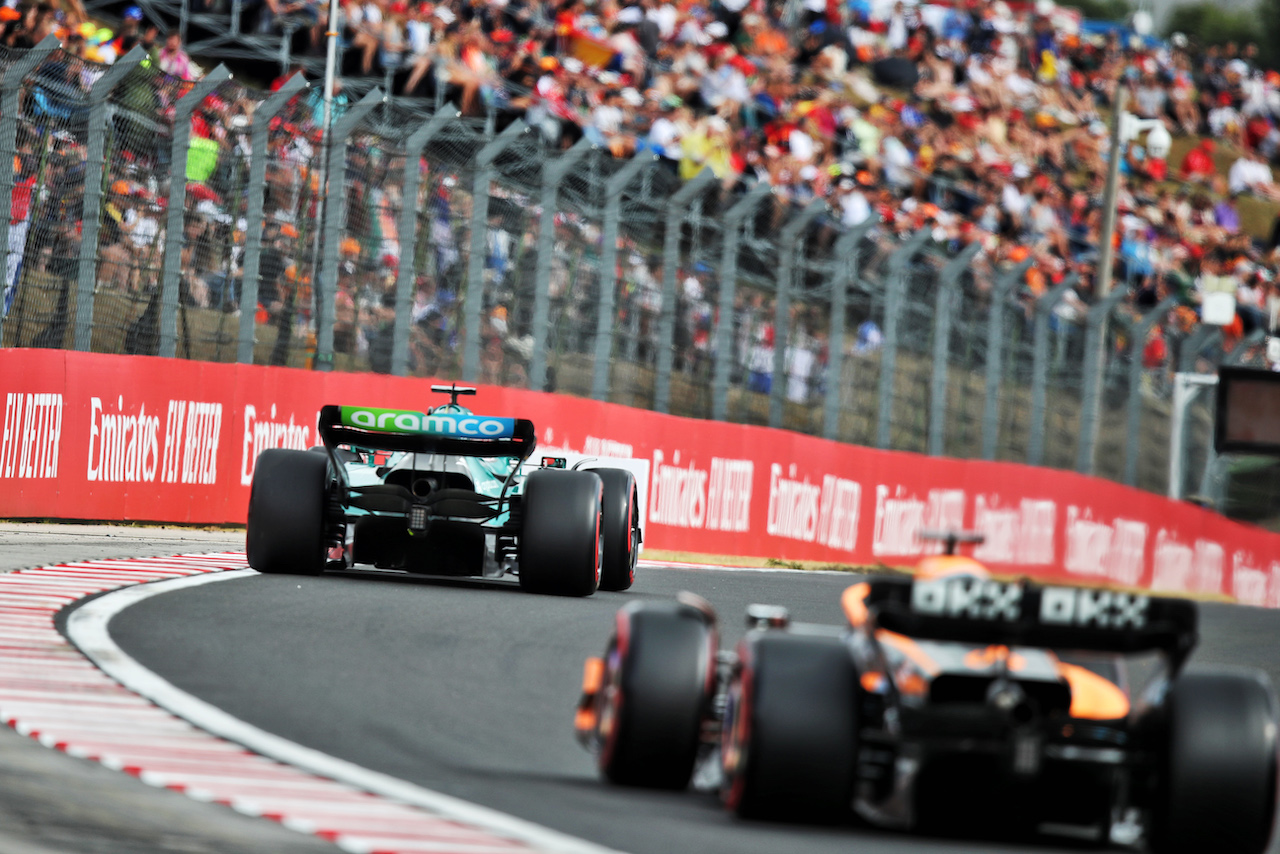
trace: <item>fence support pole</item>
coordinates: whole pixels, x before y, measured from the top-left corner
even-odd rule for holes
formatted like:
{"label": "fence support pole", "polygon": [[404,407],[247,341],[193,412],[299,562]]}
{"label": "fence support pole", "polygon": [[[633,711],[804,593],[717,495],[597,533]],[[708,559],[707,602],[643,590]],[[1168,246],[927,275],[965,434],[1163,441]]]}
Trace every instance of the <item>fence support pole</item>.
{"label": "fence support pole", "polygon": [[231,78],[231,72],[221,63],[176,102],[173,126],[164,256],[160,286],[159,336],[157,354],[167,358],[175,358],[177,345],[177,314],[180,300],[181,256],[186,244],[185,225],[186,180],[192,116],[197,107],[223,83]]}
{"label": "fence support pole", "polygon": [[243,364],[252,364],[254,359],[255,318],[257,313],[260,266],[262,243],[266,167],[269,154],[269,137],[270,123],[295,95],[308,85],[301,73],[292,76],[277,92],[266,99],[255,109],[251,127],[251,153],[248,182],[246,187],[247,203],[243,275],[238,303],[240,308],[237,361]]}
{"label": "fence support pole", "polygon": [[1081,473],[1093,474],[1096,467],[1096,447],[1100,433],[1099,424],[1101,408],[1102,380],[1106,364],[1105,341],[1105,330],[1107,319],[1118,303],[1127,293],[1126,289],[1113,289],[1088,310],[1085,346],[1085,366],[1098,366],[1096,370],[1089,367],[1085,370],[1082,397],[1081,419],[1076,470]]}
{"label": "fence support pole", "polygon": [[714,364],[712,390],[712,420],[723,421],[727,418],[728,389],[734,355],[732,338],[734,303],[736,293],[737,257],[742,225],[773,189],[767,182],[760,182],[724,214],[724,225],[719,293],[719,308],[714,331]]}
{"label": "fence support pole", "polygon": [[460,115],[451,103],[438,111],[406,141],[405,158],[402,181],[401,209],[398,223],[399,259],[397,274],[393,328],[391,373],[396,376],[407,376],[409,364],[409,337],[416,276],[414,265],[417,247],[417,215],[419,211],[420,162],[422,153],[431,140]]}
{"label": "fence support pole", "polygon": [[140,65],[146,53],[140,46],[136,45],[108,69],[92,86],[89,93],[89,110],[82,221],[81,243],[77,267],[77,297],[74,326],[74,349],[88,352],[91,348],[101,208],[107,129],[107,111],[109,94],[123,78]]}
{"label": "fence support pole", "polygon": [[321,264],[315,303],[316,348],[313,369],[321,371],[333,370],[333,340],[341,235],[346,206],[345,163],[348,138],[363,120],[385,96],[376,86],[332,124],[328,138],[329,146],[325,173],[326,179]]}
{"label": "fence support pole", "polygon": [[521,135],[529,131],[529,126],[521,120],[513,123],[481,149],[476,158],[472,205],[472,214],[466,295],[464,305],[464,339],[462,375],[463,382],[475,382],[478,376],[481,347],[480,335],[482,324],[485,255],[490,188],[494,160]]}
{"label": "fence support pole", "polygon": [[888,259],[887,263],[883,345],[881,351],[879,386],[879,404],[877,434],[877,448],[887,449],[891,447],[892,410],[896,377],[896,358],[898,343],[898,329],[907,287],[908,266],[932,233],[927,229],[922,229],[913,235]]}
{"label": "fence support pole", "polygon": [[655,381],[655,411],[664,413],[669,412],[670,382],[674,357],[674,335],[677,312],[676,280],[678,271],[681,234],[687,205],[716,180],[714,175],[709,168],[705,168],[682,186],[670,200],[667,206],[664,240],[663,281],[663,293],[659,323],[659,339],[657,351],[657,371]]}
{"label": "fence support pole", "polygon": [[1216,339],[1221,340],[1222,334],[1220,327],[1203,325],[1196,328],[1182,343],[1179,360],[1179,371],[1185,373],[1191,373],[1195,371],[1195,363],[1196,355]]}
{"label": "fence support pole", "polygon": [[1032,262],[1029,258],[996,280],[991,296],[987,335],[987,347],[985,372],[982,459],[990,461],[995,459],[998,445],[1000,409],[1000,394],[1003,376],[1004,316],[1009,297],[1016,284],[1023,279]]}
{"label": "fence support pole", "polygon": [[1068,290],[1076,283],[1078,276],[1070,274],[1065,279],[1038,298],[1035,304],[1033,367],[1031,390],[1031,409],[1028,430],[1028,443],[1027,462],[1031,465],[1039,465],[1043,462],[1046,397],[1048,366],[1049,322],[1052,311]]}
{"label": "fence support pole", "polygon": [[950,341],[954,310],[958,301],[961,276],[981,249],[980,243],[973,242],[944,266],[939,275],[935,314],[933,360],[931,380],[928,445],[928,453],[932,456],[940,456],[944,453],[947,410],[947,388],[950,348]]}
{"label": "fence support pole", "polygon": [[626,187],[641,170],[656,162],[657,158],[649,150],[638,153],[621,169],[607,180],[605,194],[602,231],[602,245],[599,275],[599,296],[591,397],[596,400],[607,400],[610,377],[613,322],[617,284],[617,247],[621,215],[621,202]]}
{"label": "fence support pole", "polygon": [[840,403],[843,393],[844,340],[846,324],[846,299],[848,288],[859,278],[861,262],[860,256],[861,242],[874,223],[872,217],[843,234],[836,242],[834,250],[836,270],[831,284],[830,305],[830,324],[828,344],[828,363],[823,418],[823,438],[838,440],[840,408]]}
{"label": "fence support pole", "polygon": [[1178,297],[1170,296],[1161,301],[1130,330],[1130,359],[1128,373],[1128,387],[1126,443],[1123,483],[1130,486],[1136,485],[1139,456],[1139,435],[1142,411],[1141,379],[1143,368],[1143,357],[1147,338],[1152,328],[1158,324],[1164,316],[1179,303]]}
{"label": "fence support pole", "polygon": [[[60,44],[56,36],[50,35],[28,51],[4,72],[0,85],[0,162],[7,166],[11,164],[16,153],[18,118],[23,83]],[[3,254],[5,277],[6,286],[9,259],[9,242],[12,196],[15,175],[11,168],[0,168],[0,250]],[[12,294],[6,287],[0,295],[0,346],[5,346],[3,335],[3,316],[7,315]],[[16,290],[19,284],[16,277],[11,287]]]}
{"label": "fence support pole", "polygon": [[550,281],[555,242],[555,220],[559,185],[572,168],[595,146],[584,136],[558,159],[544,161],[543,170],[542,201],[535,273],[535,286],[532,319],[533,351],[530,361],[528,376],[529,387],[534,390],[545,391],[548,358]]}
{"label": "fence support pole", "polygon": [[790,342],[790,297],[796,257],[801,249],[799,242],[801,236],[817,216],[829,209],[824,199],[815,199],[798,214],[783,229],[776,244],[779,249],[779,266],[774,321],[775,344],[771,375],[772,379],[770,391],[769,426],[777,428],[782,426],[784,413],[785,391],[786,351]]}

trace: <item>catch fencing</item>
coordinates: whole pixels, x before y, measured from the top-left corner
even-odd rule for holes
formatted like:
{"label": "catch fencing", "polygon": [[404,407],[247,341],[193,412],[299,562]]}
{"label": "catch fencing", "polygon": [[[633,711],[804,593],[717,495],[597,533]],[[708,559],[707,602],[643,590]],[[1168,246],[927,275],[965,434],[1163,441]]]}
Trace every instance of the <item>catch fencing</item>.
{"label": "catch fencing", "polygon": [[[973,246],[956,249],[926,230],[899,233],[870,222],[846,228],[822,200],[783,199],[762,184],[747,189],[705,171],[688,180],[649,151],[623,158],[570,135],[567,123],[507,117],[477,125],[446,103],[427,119],[392,104],[376,88],[338,114],[326,141],[318,94],[296,77],[274,94],[244,88],[221,65],[196,84],[166,76],[136,51],[107,68],[72,56],[49,40],[33,49],[0,54],[0,164],[0,225],[7,250],[2,344],[454,379],[559,392],[682,415],[778,427],[873,447],[977,459],[1027,462],[1097,474],[1162,493],[1168,490],[1171,374],[1249,357],[1257,340],[1226,353],[1215,329],[1163,323],[1172,303],[1141,309],[1126,301],[1123,289],[1089,306],[1080,301],[1071,278],[1038,292],[1028,287],[1027,266],[996,267]],[[1208,397],[1188,417],[1188,494],[1210,480]],[[1151,335],[1166,335],[1165,356],[1152,357]]]}

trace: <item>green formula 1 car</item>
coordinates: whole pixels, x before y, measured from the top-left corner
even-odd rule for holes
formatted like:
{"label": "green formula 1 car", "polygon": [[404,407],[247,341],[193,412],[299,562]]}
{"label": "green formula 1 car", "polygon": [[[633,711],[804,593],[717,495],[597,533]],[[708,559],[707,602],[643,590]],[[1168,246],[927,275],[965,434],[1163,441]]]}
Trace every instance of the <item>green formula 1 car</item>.
{"label": "green formula 1 car", "polygon": [[539,466],[528,463],[536,445],[534,426],[530,420],[478,415],[457,403],[460,395],[475,395],[475,388],[433,385],[432,391],[448,393],[451,401],[426,412],[332,405],[321,408],[318,429],[324,446],[308,450],[270,449],[258,456],[253,477],[247,519],[247,562],[260,572],[311,575],[330,569],[351,570],[359,565],[433,575],[497,577],[513,573],[526,591],[585,597],[598,589],[623,591],[633,584],[642,530],[635,476],[620,468],[569,469],[563,458],[544,457]]}

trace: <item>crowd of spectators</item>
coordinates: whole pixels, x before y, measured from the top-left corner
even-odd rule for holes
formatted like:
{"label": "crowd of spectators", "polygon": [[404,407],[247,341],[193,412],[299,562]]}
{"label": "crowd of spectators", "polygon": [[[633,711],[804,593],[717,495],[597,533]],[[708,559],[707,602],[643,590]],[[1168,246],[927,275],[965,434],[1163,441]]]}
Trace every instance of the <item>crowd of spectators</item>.
{"label": "crowd of spectators", "polygon": [[[974,286],[980,298],[1000,270],[1030,258],[1023,295],[1027,305],[1072,272],[1079,278],[1055,311],[1055,326],[1072,332],[1095,295],[1110,139],[1106,121],[1123,92],[1130,119],[1123,128],[1114,276],[1133,316],[1176,294],[1181,304],[1152,334],[1149,362],[1173,365],[1159,341],[1204,321],[1223,327],[1218,349],[1226,353],[1248,333],[1280,328],[1280,289],[1274,207],[1280,196],[1271,168],[1280,146],[1280,74],[1257,66],[1255,45],[1197,48],[1179,33],[1166,42],[1140,38],[1120,27],[1088,28],[1068,10],[1043,2],[1015,10],[1000,0],[966,0],[953,6],[888,3],[807,3],[801,11],[778,2],[665,3],[655,0],[562,3],[558,8],[514,1],[383,7],[386,27],[407,27],[405,42],[420,45],[404,89],[417,92],[428,68],[467,114],[520,115],[541,129],[550,144],[567,147],[583,135],[621,157],[649,149],[684,180],[709,167],[729,194],[763,180],[773,186],[780,211],[824,197],[845,226],[875,218],[886,250],[898,236],[926,227],[953,251],[977,241]],[[753,365],[771,364],[771,315],[767,302],[737,312],[739,366],[757,389],[767,385]],[[682,275],[688,364],[697,364],[708,344],[715,282]],[[812,342],[798,362],[821,364],[821,317],[794,324],[789,340]],[[661,270],[623,266],[623,281],[653,279]],[[856,346],[873,351],[880,332],[870,320]],[[1255,216],[1249,232],[1239,203],[1247,198]]]}
{"label": "crowd of spectators", "polygon": [[[885,249],[899,236],[926,226],[953,251],[980,242],[974,286],[981,297],[1000,270],[1029,257],[1033,262],[1022,291],[1028,303],[1072,272],[1079,280],[1056,310],[1055,323],[1070,330],[1095,296],[1104,184],[1110,154],[1107,121],[1123,88],[1132,120],[1124,131],[1114,273],[1135,315],[1174,293],[1182,302],[1156,334],[1199,323],[1207,295],[1226,350],[1252,331],[1280,326],[1280,289],[1272,208],[1251,203],[1253,223],[1243,218],[1239,201],[1280,202],[1270,165],[1280,147],[1280,73],[1259,68],[1254,45],[1199,48],[1177,33],[1169,41],[1142,38],[1119,26],[1092,27],[1067,8],[983,0],[931,5],[875,0],[849,2],[586,0],[550,4],[527,0],[477,0],[411,4],[394,0],[343,2],[340,30],[362,73],[392,74],[398,93],[447,96],[471,116],[521,117],[541,130],[549,145],[566,149],[583,136],[621,157],[649,149],[683,180],[709,167],[729,195],[762,180],[773,185],[780,222],[788,209],[823,197],[846,227],[874,217]],[[682,271],[683,364],[695,365],[708,345],[716,282]],[[741,375],[767,360],[772,333],[767,302],[739,312]],[[646,257],[641,265],[621,264],[625,298],[662,274]],[[799,362],[821,364],[820,318],[811,317],[788,332],[813,346]],[[646,348],[656,326],[640,308],[633,323]],[[879,333],[872,321],[863,347],[873,350]],[[326,10],[317,6],[309,12],[324,27]],[[513,310],[495,299],[491,310]]]}
{"label": "crowd of spectators", "polygon": [[[1280,149],[1280,74],[1258,67],[1254,45],[1199,48],[1177,34],[1168,41],[1143,40],[1120,27],[1092,27],[1048,0],[1012,7],[1003,0],[962,0],[950,6],[878,0],[717,0],[713,3],[657,0],[463,0],[407,4],[399,0],[347,0],[338,25],[353,73],[391,73],[401,94],[448,97],[468,116],[528,121],[554,150],[586,138],[621,158],[648,150],[680,181],[710,168],[726,201],[759,181],[774,188],[776,227],[796,207],[825,198],[834,222],[851,227],[872,218],[882,257],[907,234],[929,228],[936,244],[952,253],[978,243],[969,296],[981,301],[1002,269],[1030,259],[1022,294],[1028,304],[1072,272],[1079,278],[1054,313],[1058,329],[1074,330],[1095,294],[1109,144],[1107,121],[1124,90],[1125,110],[1114,274],[1134,315],[1175,294],[1180,304],[1156,329],[1147,357],[1153,367],[1173,361],[1156,341],[1205,321],[1223,327],[1223,350],[1253,331],[1280,328],[1280,263],[1273,215],[1280,193],[1270,167]],[[256,99],[209,99],[197,114],[192,134],[205,154],[188,194],[185,296],[192,306],[237,308],[243,208],[234,188]],[[314,95],[273,133],[261,309],[286,338],[305,332],[314,260],[308,216],[316,212],[314,161],[321,113]],[[396,258],[393,223],[377,211],[403,203],[358,139],[345,190],[361,215],[348,224],[337,309],[339,348],[383,362]],[[0,8],[0,44],[19,49],[57,32],[72,56],[107,64],[140,43],[160,70],[189,79],[200,74],[175,33],[164,34],[132,7],[113,31],[87,19],[75,0]],[[159,155],[141,139],[130,157],[113,164],[99,271],[103,286],[154,291],[156,248],[163,245],[163,188],[147,182],[148,167]],[[420,206],[431,217],[429,262],[419,271],[414,354],[425,369],[444,366],[456,346],[466,191],[446,178]],[[537,222],[497,219],[486,236],[486,371],[519,383],[528,348],[527,320],[506,284]],[[651,246],[631,243],[620,254],[619,322],[633,335],[636,358],[653,356],[663,273]],[[694,372],[709,359],[718,285],[713,268],[679,270],[678,364]],[[600,235],[567,216],[557,223],[556,299],[572,327],[588,323],[595,276],[574,273]],[[741,382],[758,392],[770,388],[774,334],[769,296],[747,294],[735,309],[735,348]],[[826,316],[812,306],[792,313],[785,381],[790,399],[804,401],[822,393]],[[328,27],[326,4],[263,2],[260,27]],[[28,137],[17,166],[19,186],[43,168],[38,137]],[[871,316],[856,324],[850,352],[874,353],[881,333]],[[97,72],[65,64],[67,79],[87,90]],[[9,301],[16,281],[12,250],[5,283]],[[161,96],[147,108],[164,117],[172,101]],[[65,146],[84,145],[72,132]]]}

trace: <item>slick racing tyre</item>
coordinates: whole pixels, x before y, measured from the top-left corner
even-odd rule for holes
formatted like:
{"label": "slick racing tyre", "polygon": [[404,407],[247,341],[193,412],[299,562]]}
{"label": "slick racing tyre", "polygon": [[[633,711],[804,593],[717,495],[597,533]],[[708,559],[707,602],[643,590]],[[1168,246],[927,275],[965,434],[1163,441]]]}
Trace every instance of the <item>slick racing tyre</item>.
{"label": "slick racing tyre", "polygon": [[606,468],[593,470],[603,481],[602,519],[603,555],[600,589],[610,591],[625,591],[634,584],[640,537],[638,495],[634,476],[627,470]]}
{"label": "slick racing tyre", "polygon": [[328,478],[326,457],[307,451],[284,449],[268,449],[260,454],[255,464],[248,510],[246,544],[248,564],[259,572],[305,575],[320,574],[326,561],[325,521]]}
{"label": "slick racing tyre", "polygon": [[606,653],[604,678],[597,720],[599,741],[598,764],[604,777],[615,784],[681,790],[688,785],[697,758],[702,724],[709,711],[715,676],[715,653],[718,642],[711,618],[690,605],[674,602],[631,603],[618,612],[616,632]]}
{"label": "slick racing tyre", "polygon": [[521,533],[518,552],[520,585],[527,591],[570,596],[587,596],[595,592],[600,583],[602,559],[601,504],[602,481],[595,472],[543,469],[530,473],[523,493]]}
{"label": "slick racing tyre", "polygon": [[847,647],[840,638],[804,636],[776,631],[750,632],[740,645],[740,665],[730,684],[722,733],[723,799],[727,807],[744,818],[831,820],[843,818],[850,810],[855,781],[858,674]]}
{"label": "slick racing tyre", "polygon": [[1264,674],[1244,671],[1194,672],[1182,675],[1170,686],[1162,730],[1165,753],[1163,773],[1158,782],[1151,831],[1151,850],[1157,854],[1188,854],[1211,851],[1259,854],[1267,848],[1272,833],[1277,793],[1276,697]]}

